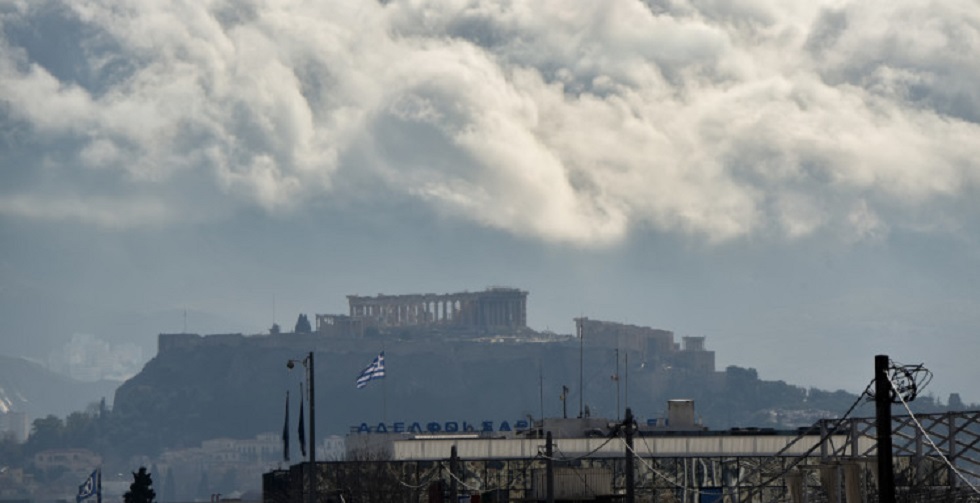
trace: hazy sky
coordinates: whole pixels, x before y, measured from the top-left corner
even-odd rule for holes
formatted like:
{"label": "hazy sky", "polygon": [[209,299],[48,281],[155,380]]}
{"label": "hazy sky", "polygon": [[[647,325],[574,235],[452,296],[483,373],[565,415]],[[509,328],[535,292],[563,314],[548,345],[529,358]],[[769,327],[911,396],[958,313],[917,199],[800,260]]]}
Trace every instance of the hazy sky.
{"label": "hazy sky", "polygon": [[529,325],[570,334],[575,315],[648,325],[706,338],[720,365],[754,366],[767,379],[859,392],[870,379],[875,353],[928,366],[937,375],[929,390],[944,400],[951,390],[980,403],[980,221],[980,6],[973,0],[935,2],[768,0],[301,1],[0,0],[0,353],[41,358],[78,332],[153,347],[156,333],[182,330],[186,308],[188,330],[262,332],[275,320],[291,327],[298,313],[346,312],[346,294],[450,292],[504,285],[529,289]]}

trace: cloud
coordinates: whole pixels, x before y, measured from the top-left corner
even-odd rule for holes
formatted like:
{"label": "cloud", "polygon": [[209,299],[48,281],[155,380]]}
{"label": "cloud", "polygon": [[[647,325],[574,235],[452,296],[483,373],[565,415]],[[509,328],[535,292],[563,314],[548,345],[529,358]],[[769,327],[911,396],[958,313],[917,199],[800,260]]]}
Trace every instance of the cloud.
{"label": "cloud", "polygon": [[[822,233],[874,240],[896,227],[921,228],[924,221],[976,195],[980,149],[980,61],[980,7],[966,0],[937,6],[868,2],[738,1],[484,2],[403,0],[386,3],[227,1],[161,3],[50,0],[0,3],[0,121],[30,129],[35,169],[57,174],[58,192],[49,187],[50,175],[21,180],[0,192],[0,214],[8,218],[77,219],[115,228],[183,220],[202,199],[219,199],[226,212],[255,206],[271,212],[287,212],[319,200],[405,197],[420,200],[445,216],[547,241],[588,245],[615,243],[636,230],[653,229],[715,242],[762,234],[792,240]],[[56,191],[67,201],[48,207],[45,200]]]}
{"label": "cloud", "polygon": [[145,198],[134,199],[130,198],[71,198],[15,196],[0,198],[0,214],[40,221],[63,222],[80,222],[108,229],[124,229],[139,225],[144,226],[151,225],[156,226],[172,220],[174,216],[163,202]]}

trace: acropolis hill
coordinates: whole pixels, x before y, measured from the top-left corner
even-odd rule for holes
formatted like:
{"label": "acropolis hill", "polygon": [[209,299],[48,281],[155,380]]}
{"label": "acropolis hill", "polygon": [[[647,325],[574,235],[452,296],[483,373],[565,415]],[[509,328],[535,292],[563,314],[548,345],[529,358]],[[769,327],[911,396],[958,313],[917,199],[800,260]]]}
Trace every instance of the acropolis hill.
{"label": "acropolis hill", "polygon": [[366,343],[379,340],[384,342],[413,341],[407,351],[427,351],[435,349],[448,341],[501,344],[566,343],[579,336],[583,337],[582,343],[591,350],[603,348],[634,354],[637,362],[672,369],[710,374],[715,371],[713,351],[705,350],[705,337],[682,337],[683,346],[675,341],[673,332],[647,327],[593,320],[584,317],[574,319],[578,333],[574,336],[538,332],[526,326],[528,292],[514,288],[495,287],[479,292],[467,292],[448,294],[379,295],[374,297],[348,295],[349,314],[315,314],[316,326],[310,333],[297,332],[281,333],[274,331],[267,335],[216,334],[203,337],[195,334],[160,334],[157,349],[160,353],[177,348],[212,346],[232,347],[248,344],[260,347],[293,348],[297,350],[313,347],[334,351],[355,351]]}
{"label": "acropolis hill", "polygon": [[[855,396],[844,392],[830,393],[759,379],[755,370],[732,366],[717,372],[714,352],[706,349],[704,337],[675,337],[673,331],[579,317],[574,320],[575,334],[542,333],[526,326],[526,291],[497,287],[474,293],[350,296],[347,314],[316,314],[314,327],[307,321],[290,332],[272,330],[263,334],[159,334],[159,352],[138,375],[122,385],[115,394],[114,411],[139,431],[153,431],[151,436],[126,438],[120,448],[135,453],[167,446],[194,445],[202,439],[221,437],[245,438],[282,428],[282,407],[286,392],[298,393],[304,373],[286,368],[285,362],[313,351],[316,355],[317,424],[322,435],[343,434],[356,425],[389,421],[510,421],[530,417],[562,417],[564,407],[571,418],[585,411],[595,417],[615,418],[627,403],[640,418],[662,417],[666,401],[675,398],[694,398],[705,425],[716,428],[745,425],[768,426],[804,426],[852,403]],[[386,356],[386,379],[360,391],[353,384],[359,373],[382,350]],[[564,403],[559,398],[566,386],[569,390]]]}

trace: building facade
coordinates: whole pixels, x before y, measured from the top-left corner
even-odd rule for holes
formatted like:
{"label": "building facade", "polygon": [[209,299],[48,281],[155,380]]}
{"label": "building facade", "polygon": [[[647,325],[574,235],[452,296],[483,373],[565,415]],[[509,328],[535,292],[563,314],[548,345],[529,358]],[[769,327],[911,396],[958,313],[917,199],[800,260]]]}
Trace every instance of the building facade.
{"label": "building facade", "polygon": [[[474,435],[387,436],[387,446],[381,454],[315,466],[317,502],[394,501],[410,503],[465,501],[482,503],[548,501],[549,485],[556,501],[621,502],[630,491],[637,501],[671,503],[745,503],[794,502],[865,503],[878,500],[876,418],[822,419],[811,427],[790,432],[753,428],[718,431],[659,432],[642,428],[629,438],[611,422],[605,434],[548,439],[539,435],[498,438]],[[975,486],[980,455],[975,427],[980,419],[980,411],[892,417],[893,455],[898,502],[978,502]],[[306,501],[311,466],[306,463],[263,475],[263,498],[266,503]],[[915,430],[943,440],[930,451]],[[685,406],[677,414],[685,416]]]}

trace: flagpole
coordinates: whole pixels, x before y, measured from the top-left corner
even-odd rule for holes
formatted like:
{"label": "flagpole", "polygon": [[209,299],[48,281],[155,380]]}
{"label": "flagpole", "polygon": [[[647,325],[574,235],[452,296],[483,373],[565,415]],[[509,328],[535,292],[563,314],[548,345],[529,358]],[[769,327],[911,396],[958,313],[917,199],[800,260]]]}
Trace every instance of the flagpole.
{"label": "flagpole", "polygon": [[[387,424],[387,414],[386,410],[387,406],[387,387],[386,385],[387,379],[383,379],[382,385],[383,389],[382,393],[383,397],[383,411],[382,417],[383,423]],[[384,355],[385,351],[384,345],[382,342],[382,347],[381,354]],[[385,373],[387,373],[387,364],[385,361]]]}
{"label": "flagpole", "polygon": [[384,379],[382,384],[383,388],[383,422],[387,424],[386,413],[386,383]]}
{"label": "flagpole", "polygon": [[290,445],[289,444],[290,439],[289,436],[289,389],[286,393],[284,424],[282,435],[283,451],[283,460],[288,463],[290,461],[289,450]]}

